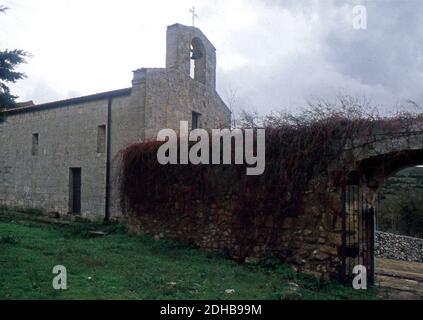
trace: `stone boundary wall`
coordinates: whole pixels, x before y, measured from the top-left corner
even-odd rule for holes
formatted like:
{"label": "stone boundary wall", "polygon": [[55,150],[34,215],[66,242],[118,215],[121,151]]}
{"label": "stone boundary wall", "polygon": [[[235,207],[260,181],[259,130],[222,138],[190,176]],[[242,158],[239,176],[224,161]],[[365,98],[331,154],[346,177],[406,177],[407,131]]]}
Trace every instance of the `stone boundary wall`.
{"label": "stone boundary wall", "polygon": [[[270,257],[274,257],[293,266],[295,270],[305,272],[326,279],[339,277],[342,221],[333,214],[329,214],[327,208],[310,205],[303,212],[290,216],[282,216],[269,212],[253,216],[247,219],[234,213],[233,206],[238,195],[234,193],[220,198],[218,202],[208,206],[206,201],[195,200],[184,202],[173,203],[164,201],[161,207],[157,205],[154,213],[145,209],[136,214],[132,213],[127,216],[130,231],[136,234],[150,234],[156,239],[173,239],[194,245],[207,251],[214,251],[223,253],[227,256],[241,262],[248,263]],[[308,199],[307,203],[316,203],[317,199]]]}
{"label": "stone boundary wall", "polygon": [[419,262],[423,262],[423,239],[416,238],[389,233],[378,231],[376,232],[375,247],[375,255],[379,257],[398,260],[410,261]]}

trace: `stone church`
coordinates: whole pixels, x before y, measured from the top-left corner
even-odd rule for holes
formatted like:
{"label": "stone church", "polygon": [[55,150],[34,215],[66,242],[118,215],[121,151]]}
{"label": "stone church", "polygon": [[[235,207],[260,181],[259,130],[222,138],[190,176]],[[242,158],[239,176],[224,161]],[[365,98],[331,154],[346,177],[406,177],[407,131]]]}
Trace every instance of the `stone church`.
{"label": "stone church", "polygon": [[6,121],[0,125],[0,205],[30,208],[42,208],[48,212],[79,215],[91,218],[113,218],[120,215],[117,180],[118,162],[115,155],[129,144],[155,138],[162,128],[178,129],[180,120],[189,121],[192,128],[202,127],[206,129],[230,127],[231,113],[216,91],[216,48],[198,28],[175,24],[167,27],[166,68],[142,68],[134,71],[131,87],[82,97],[36,105],[26,105],[5,111]]}

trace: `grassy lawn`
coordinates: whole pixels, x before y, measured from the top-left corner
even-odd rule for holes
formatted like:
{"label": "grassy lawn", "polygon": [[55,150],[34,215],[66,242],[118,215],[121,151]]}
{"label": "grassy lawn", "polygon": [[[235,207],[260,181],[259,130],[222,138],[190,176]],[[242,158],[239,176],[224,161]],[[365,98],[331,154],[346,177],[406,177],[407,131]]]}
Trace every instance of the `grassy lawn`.
{"label": "grassy lawn", "polygon": [[[149,237],[138,237],[127,234],[123,226],[116,224],[73,223],[72,225],[59,225],[42,222],[35,216],[7,211],[0,211],[0,299],[367,299],[376,298],[372,292],[356,291],[334,283],[321,283],[310,276],[295,273],[288,266],[275,264],[270,261],[271,267],[241,265],[217,255],[204,252],[169,241],[157,241]],[[53,277],[52,270],[55,265],[63,265],[67,268],[68,278],[68,290],[58,292],[52,288]],[[92,237],[89,230],[105,230],[108,235],[101,237]],[[235,289],[235,294],[224,293],[228,289]]]}

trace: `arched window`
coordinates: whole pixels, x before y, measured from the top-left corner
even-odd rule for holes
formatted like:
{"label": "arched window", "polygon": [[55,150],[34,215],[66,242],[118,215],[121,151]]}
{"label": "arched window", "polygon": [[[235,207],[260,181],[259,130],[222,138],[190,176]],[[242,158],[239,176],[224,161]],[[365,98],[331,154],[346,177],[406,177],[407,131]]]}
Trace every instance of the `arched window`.
{"label": "arched window", "polygon": [[194,38],[191,43],[191,61],[190,74],[193,79],[200,82],[204,84],[206,83],[206,59],[205,48],[200,38]]}

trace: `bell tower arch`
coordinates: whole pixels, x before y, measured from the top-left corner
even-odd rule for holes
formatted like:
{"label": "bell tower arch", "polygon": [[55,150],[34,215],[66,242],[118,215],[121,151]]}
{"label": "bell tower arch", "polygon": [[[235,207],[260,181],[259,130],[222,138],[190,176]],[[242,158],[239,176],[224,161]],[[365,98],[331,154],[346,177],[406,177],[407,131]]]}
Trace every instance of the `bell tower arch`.
{"label": "bell tower arch", "polygon": [[192,76],[194,80],[214,89],[216,88],[216,49],[202,32],[197,27],[190,27],[179,24],[175,24],[168,27],[167,32],[166,64],[166,68],[172,69],[176,69],[188,76]]}

